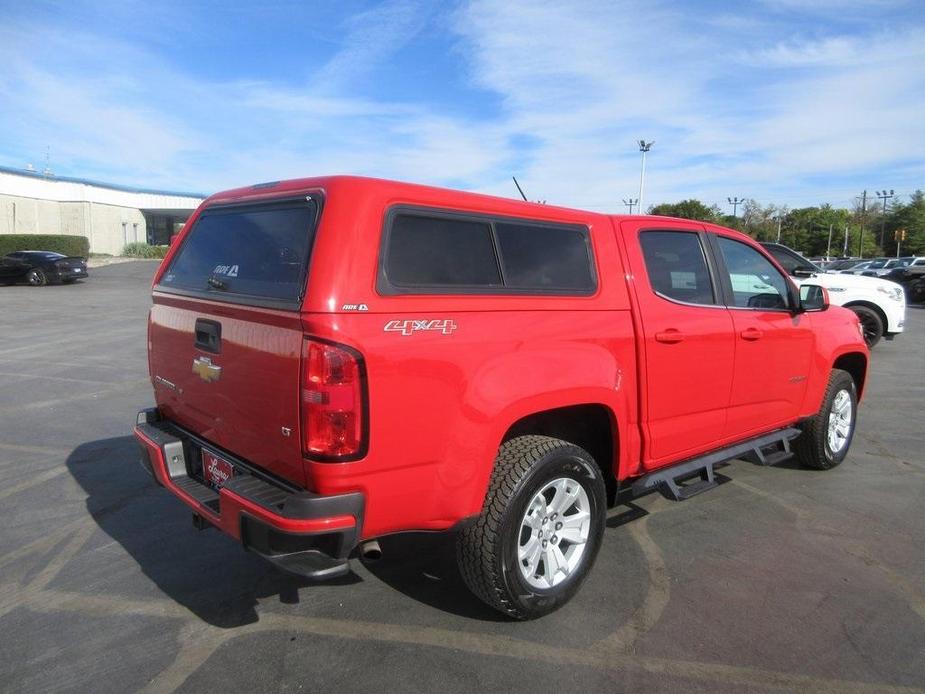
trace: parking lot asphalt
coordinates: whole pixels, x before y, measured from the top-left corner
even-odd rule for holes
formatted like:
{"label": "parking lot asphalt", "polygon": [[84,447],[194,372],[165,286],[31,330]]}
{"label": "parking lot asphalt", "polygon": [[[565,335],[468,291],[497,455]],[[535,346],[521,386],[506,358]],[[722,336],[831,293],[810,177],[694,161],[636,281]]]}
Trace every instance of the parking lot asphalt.
{"label": "parking lot asphalt", "polygon": [[802,691],[861,692],[925,691],[925,444],[921,413],[925,398],[925,309],[909,307],[907,334],[876,347],[854,447],[841,467],[827,472],[803,470],[788,462],[769,469],[738,461],[722,470],[726,484],[680,504],[653,494],[612,510],[598,562],[582,590],[566,608],[533,623],[509,622],[470,596],[456,572],[451,544],[444,535],[412,535],[383,539],[384,558],[374,565],[352,560],[353,574],[334,583],[314,584],[284,575],[217,532],[194,530],[187,508],[153,483],[140,466],[131,431],[135,411],[153,404],[145,353],[145,321],[154,262],[135,262],[96,269],[89,280],[74,286],[0,288],[0,691],[309,691],[313,692],[634,691],[679,692]]}

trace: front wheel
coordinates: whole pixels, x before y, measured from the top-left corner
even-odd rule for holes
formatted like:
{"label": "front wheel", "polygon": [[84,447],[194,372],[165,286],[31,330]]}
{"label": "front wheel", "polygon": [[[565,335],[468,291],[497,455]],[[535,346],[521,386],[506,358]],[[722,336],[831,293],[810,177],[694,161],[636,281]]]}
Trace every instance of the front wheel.
{"label": "front wheel", "polygon": [[874,310],[865,306],[848,306],[857,316],[861,324],[866,344],[870,348],[877,344],[883,336],[885,328],[884,323],[879,314]]}
{"label": "front wheel", "polygon": [[38,269],[34,269],[29,271],[26,277],[27,283],[31,286],[43,286],[48,283],[46,276],[42,270]]}
{"label": "front wheel", "polygon": [[833,468],[842,462],[846,456],[850,447],[855,429],[857,414],[857,395],[855,383],[851,375],[842,370],[833,369],[820,411],[802,425],[803,432],[794,443],[794,450],[799,461],[805,466],[822,470]]}
{"label": "front wheel", "polygon": [[475,595],[494,608],[516,619],[530,619],[542,616],[564,605],[576,592],[592,566],[602,539],[606,512],[606,494],[604,480],[592,457],[581,448],[562,440],[529,434],[504,442],[499,451],[482,511],[476,522],[461,532],[457,542],[457,558],[463,579]]}

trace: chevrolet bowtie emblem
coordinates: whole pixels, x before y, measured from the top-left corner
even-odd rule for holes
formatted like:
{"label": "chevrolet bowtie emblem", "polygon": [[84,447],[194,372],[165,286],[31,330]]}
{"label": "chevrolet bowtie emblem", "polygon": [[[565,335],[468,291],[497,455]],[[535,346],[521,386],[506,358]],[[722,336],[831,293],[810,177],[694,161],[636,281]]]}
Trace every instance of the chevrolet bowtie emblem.
{"label": "chevrolet bowtie emblem", "polygon": [[212,364],[210,357],[198,357],[193,360],[192,372],[198,376],[207,383],[215,381],[219,379],[221,375],[222,367]]}

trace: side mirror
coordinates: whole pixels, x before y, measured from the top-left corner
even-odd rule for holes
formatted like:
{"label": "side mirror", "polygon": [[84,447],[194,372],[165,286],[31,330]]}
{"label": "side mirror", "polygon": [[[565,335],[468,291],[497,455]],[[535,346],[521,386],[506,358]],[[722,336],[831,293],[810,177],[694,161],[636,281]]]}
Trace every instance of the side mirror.
{"label": "side mirror", "polygon": [[813,276],[817,272],[813,269],[808,267],[796,267],[792,273],[794,277],[803,278],[808,278]]}
{"label": "side mirror", "polygon": [[802,312],[817,311],[823,311],[827,309],[830,304],[828,292],[826,288],[818,285],[805,284],[800,287],[800,307]]}

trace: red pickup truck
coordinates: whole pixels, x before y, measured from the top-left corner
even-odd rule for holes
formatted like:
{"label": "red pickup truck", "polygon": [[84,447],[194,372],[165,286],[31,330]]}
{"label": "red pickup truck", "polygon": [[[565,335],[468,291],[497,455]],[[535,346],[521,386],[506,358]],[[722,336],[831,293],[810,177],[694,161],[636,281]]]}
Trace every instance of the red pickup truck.
{"label": "red pickup truck", "polygon": [[389,181],[337,176],[256,185],[213,195],[192,216],[155,275],[148,329],[149,368],[157,407],[139,412],[134,432],[144,451],[142,462],[158,482],[191,507],[198,527],[217,527],[285,570],[321,579],[348,572],[348,558],[387,534],[409,531],[454,531],[461,574],[476,596],[514,618],[536,618],[566,603],[586,576],[600,547],[608,504],[656,489],[677,501],[715,486],[714,467],[740,457],[768,465],[795,454],[806,466],[825,470],[841,463],[850,447],[869,357],[854,313],[829,304],[825,289],[806,284],[799,290],[760,245],[741,233],[704,223],[660,217],[607,215]]}

